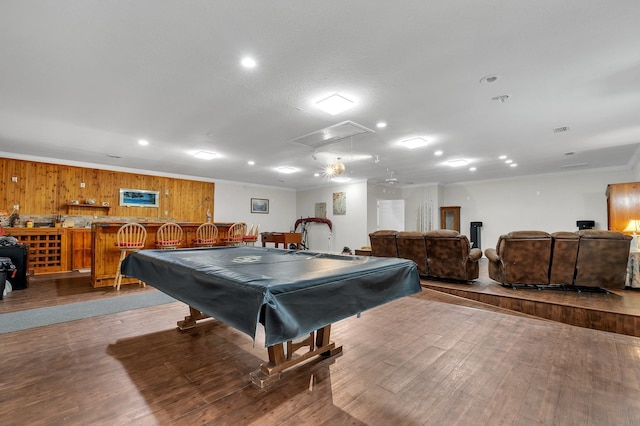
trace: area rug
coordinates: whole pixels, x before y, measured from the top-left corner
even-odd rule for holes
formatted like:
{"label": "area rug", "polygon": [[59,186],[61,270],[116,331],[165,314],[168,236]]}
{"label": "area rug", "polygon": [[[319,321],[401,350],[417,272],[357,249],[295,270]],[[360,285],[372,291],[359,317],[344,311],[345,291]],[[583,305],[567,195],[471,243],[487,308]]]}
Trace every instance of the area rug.
{"label": "area rug", "polygon": [[0,314],[0,334],[13,332],[31,328],[60,323],[131,310],[175,302],[176,299],[158,291],[148,293],[125,296],[112,297],[102,300],[74,303],[10,313]]}

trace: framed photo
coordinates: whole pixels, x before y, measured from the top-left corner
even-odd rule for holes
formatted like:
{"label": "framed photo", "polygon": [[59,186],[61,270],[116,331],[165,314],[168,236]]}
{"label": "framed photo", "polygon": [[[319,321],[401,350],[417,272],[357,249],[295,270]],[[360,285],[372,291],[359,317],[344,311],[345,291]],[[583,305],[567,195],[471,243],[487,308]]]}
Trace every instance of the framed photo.
{"label": "framed photo", "polygon": [[140,190],[128,189],[120,189],[119,206],[144,207],[159,207],[159,191]]}
{"label": "framed photo", "polygon": [[251,198],[251,213],[255,213],[268,214],[269,212],[269,199]]}

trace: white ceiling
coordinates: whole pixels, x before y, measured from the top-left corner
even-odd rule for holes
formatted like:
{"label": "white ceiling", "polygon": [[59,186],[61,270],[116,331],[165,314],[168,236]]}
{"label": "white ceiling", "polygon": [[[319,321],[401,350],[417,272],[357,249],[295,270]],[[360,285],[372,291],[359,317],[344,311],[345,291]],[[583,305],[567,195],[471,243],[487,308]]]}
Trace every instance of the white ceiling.
{"label": "white ceiling", "polygon": [[[392,174],[401,182],[448,183],[598,168],[631,168],[640,148],[640,2],[636,0],[523,0],[319,1],[31,0],[3,0],[0,4],[0,151],[14,155],[31,155],[163,173],[295,188],[315,187],[327,182],[326,178],[312,176],[339,156],[346,165],[345,177],[381,181]],[[349,119],[376,132],[345,138],[316,152],[290,141]],[[334,117],[317,109],[313,102],[337,91],[356,102],[355,108]],[[398,141],[415,136],[431,138],[430,146],[409,151],[396,145]],[[223,158],[208,161],[192,158],[188,152],[197,150],[217,151]],[[454,169],[442,163],[457,158],[469,159],[470,166]],[[248,54],[259,63],[255,69],[242,68],[239,61]],[[278,174],[275,166],[298,166],[299,172],[289,175]],[[497,158],[504,154],[519,165],[513,169]],[[491,85],[479,82],[486,75],[500,75]],[[504,104],[491,99],[504,93],[510,96]],[[553,128],[570,126],[569,132],[553,133]],[[146,148],[137,144],[139,137],[151,142]],[[389,124],[384,130],[375,127],[381,119]]]}

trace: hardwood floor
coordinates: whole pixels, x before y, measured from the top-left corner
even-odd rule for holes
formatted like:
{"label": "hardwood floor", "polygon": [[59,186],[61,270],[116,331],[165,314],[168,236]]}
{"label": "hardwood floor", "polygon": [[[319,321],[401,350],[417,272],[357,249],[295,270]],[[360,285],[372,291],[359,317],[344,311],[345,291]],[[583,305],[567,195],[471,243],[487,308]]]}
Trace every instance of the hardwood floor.
{"label": "hardwood floor", "polygon": [[[177,332],[174,324],[189,311],[183,303],[173,303],[0,335],[0,420],[3,425],[181,425],[185,424],[388,425],[454,424],[463,425],[640,425],[640,338],[542,320],[425,288],[421,294],[400,299],[333,325],[332,338],[344,347],[343,355],[286,372],[281,381],[264,390],[250,384],[249,374],[268,358],[259,335],[255,343],[245,335],[212,319],[190,334]],[[118,295],[108,287],[95,292],[82,276],[35,279],[27,290],[16,291],[0,303],[1,313],[156,290],[127,284]]]}

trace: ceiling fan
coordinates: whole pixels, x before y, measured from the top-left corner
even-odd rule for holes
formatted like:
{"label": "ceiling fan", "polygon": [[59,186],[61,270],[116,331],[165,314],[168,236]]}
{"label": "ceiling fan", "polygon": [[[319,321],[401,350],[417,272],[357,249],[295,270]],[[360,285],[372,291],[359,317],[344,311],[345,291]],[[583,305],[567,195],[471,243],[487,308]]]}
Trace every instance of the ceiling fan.
{"label": "ceiling fan", "polygon": [[375,185],[396,186],[407,185],[411,185],[414,183],[412,182],[406,181],[402,181],[398,179],[394,176],[394,172],[388,169],[387,170],[389,176],[383,180],[381,180],[374,182]]}

